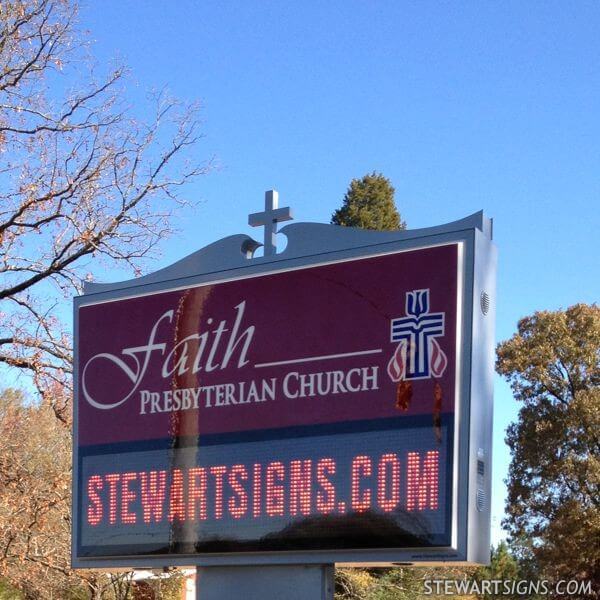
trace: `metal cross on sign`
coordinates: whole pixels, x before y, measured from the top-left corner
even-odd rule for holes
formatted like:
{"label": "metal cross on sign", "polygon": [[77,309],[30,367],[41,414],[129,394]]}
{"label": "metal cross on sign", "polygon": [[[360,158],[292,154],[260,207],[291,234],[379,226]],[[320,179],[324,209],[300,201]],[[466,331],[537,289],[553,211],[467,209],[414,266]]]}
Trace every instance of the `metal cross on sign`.
{"label": "metal cross on sign", "polygon": [[248,220],[249,225],[254,227],[259,226],[264,226],[264,256],[271,256],[276,254],[276,245],[277,223],[293,219],[290,207],[278,208],[278,192],[274,190],[269,190],[265,192],[265,208],[264,212],[250,214]]}

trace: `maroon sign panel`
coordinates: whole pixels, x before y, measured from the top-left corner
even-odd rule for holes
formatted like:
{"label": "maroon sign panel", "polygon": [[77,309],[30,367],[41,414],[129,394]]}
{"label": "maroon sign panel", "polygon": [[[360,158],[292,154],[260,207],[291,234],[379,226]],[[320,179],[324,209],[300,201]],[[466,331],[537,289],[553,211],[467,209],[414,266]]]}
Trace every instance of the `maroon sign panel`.
{"label": "maroon sign panel", "polygon": [[395,253],[84,305],[78,312],[78,551],[82,557],[258,550],[419,546],[444,545],[450,538],[458,302],[459,245],[451,244]]}

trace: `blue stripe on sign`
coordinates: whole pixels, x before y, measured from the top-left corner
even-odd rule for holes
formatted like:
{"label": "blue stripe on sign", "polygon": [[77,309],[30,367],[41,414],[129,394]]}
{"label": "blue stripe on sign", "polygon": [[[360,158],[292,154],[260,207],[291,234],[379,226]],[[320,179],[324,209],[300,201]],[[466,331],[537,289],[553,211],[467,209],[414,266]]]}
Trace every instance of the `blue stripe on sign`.
{"label": "blue stripe on sign", "polygon": [[416,335],[422,332],[430,335],[436,333],[441,335],[443,332],[443,325],[435,324],[427,328],[420,328],[416,329],[413,327],[400,326],[392,328],[392,334],[412,334]]}
{"label": "blue stripe on sign", "polygon": [[417,325],[409,323],[392,323],[392,329],[415,329],[413,330],[427,329],[438,326],[440,327],[444,325],[443,321],[429,321],[431,322],[417,324]]}
{"label": "blue stripe on sign", "polygon": [[418,325],[422,323],[427,323],[439,321],[444,321],[444,314],[436,314],[434,315],[427,315],[419,317],[404,317],[392,319],[392,324],[397,323]]}
{"label": "blue stripe on sign", "polygon": [[392,323],[398,323],[396,322],[405,323],[410,323],[415,324],[423,322],[428,322],[440,320],[444,320],[444,313],[435,313],[428,315],[423,315],[419,317],[404,317],[392,319]]}
{"label": "blue stripe on sign", "polygon": [[444,315],[443,313],[431,313],[433,314],[422,315],[419,317],[419,321],[428,321],[442,319],[443,321]]}

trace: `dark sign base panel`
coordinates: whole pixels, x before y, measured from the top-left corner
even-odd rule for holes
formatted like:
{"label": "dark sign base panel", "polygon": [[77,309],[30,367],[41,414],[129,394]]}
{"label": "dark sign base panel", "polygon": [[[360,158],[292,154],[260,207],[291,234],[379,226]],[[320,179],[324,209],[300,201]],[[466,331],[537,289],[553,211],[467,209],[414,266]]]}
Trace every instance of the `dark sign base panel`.
{"label": "dark sign base panel", "polygon": [[[454,413],[444,413],[434,427],[432,414],[247,432],[80,447],[78,471],[82,493],[77,545],[82,566],[99,558],[164,559],[191,557],[203,555],[368,549],[442,550],[451,546],[453,447]],[[161,472],[166,473],[163,493],[151,508],[141,500],[142,476],[147,490],[152,471],[157,492]],[[185,495],[183,502],[171,501],[178,498],[173,471],[180,472]]]}

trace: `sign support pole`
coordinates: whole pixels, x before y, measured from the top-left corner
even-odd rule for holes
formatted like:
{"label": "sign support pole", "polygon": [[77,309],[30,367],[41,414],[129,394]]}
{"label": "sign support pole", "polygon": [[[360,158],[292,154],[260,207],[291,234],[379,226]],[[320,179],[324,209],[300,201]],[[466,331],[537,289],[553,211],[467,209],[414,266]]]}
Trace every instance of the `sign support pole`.
{"label": "sign support pole", "polygon": [[196,600],[202,600],[322,600],[334,600],[334,566],[330,564],[318,565],[233,566],[217,567],[198,567],[196,581]]}

